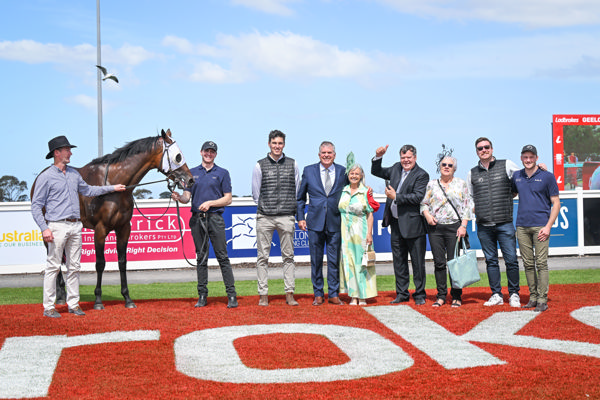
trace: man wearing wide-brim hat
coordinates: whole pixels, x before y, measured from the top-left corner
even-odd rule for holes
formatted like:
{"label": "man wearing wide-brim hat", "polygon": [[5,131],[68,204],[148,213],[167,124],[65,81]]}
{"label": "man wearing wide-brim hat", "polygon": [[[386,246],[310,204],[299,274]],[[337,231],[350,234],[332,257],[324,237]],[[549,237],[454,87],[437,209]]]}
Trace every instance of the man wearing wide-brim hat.
{"label": "man wearing wide-brim hat", "polygon": [[[92,197],[116,191],[123,191],[127,188],[123,184],[104,186],[91,186],[86,183],[76,169],[68,166],[72,154],[71,149],[77,147],[70,144],[66,136],[57,136],[48,142],[49,152],[45,159],[54,159],[53,165],[41,172],[35,180],[32,198],[31,210],[34,220],[41,229],[43,238],[48,247],[47,261],[44,273],[43,298],[44,316],[54,318],[61,317],[55,309],[56,289],[56,277],[61,267],[63,251],[66,257],[67,276],[66,281],[68,312],[79,316],[85,315],[79,305],[79,274],[82,242],[81,238],[82,224],[80,218],[79,198],[78,194],[88,197]],[[41,211],[45,207],[45,214]]]}

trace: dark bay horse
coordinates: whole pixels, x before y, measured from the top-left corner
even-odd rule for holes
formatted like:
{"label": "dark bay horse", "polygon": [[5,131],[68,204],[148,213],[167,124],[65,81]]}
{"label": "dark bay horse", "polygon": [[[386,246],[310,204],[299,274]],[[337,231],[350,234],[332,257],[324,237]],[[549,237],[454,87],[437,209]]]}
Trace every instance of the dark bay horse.
{"label": "dark bay horse", "polygon": [[[108,185],[123,184],[129,187],[138,184],[150,170],[157,169],[171,179],[182,189],[193,185],[193,178],[180,150],[172,139],[170,130],[162,130],[160,136],[149,137],[130,142],[110,154],[97,158],[78,170],[84,180],[91,185]],[[81,218],[84,228],[94,229],[94,237],[97,279],[94,309],[100,310],[104,308],[102,301],[102,278],[106,263],[104,254],[106,237],[114,229],[116,236],[116,244],[121,283],[121,290],[127,309],[136,307],[129,295],[126,271],[126,258],[128,242],[131,230],[130,222],[132,217],[134,204],[133,194],[134,186],[122,192],[115,192],[92,198],[79,195]]]}

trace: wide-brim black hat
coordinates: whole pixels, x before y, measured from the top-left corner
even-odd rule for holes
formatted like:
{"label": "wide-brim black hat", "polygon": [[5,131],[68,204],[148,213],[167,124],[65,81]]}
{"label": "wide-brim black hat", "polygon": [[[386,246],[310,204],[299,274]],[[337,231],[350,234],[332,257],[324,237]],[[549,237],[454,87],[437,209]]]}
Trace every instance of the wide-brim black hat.
{"label": "wide-brim black hat", "polygon": [[78,147],[70,144],[67,138],[63,135],[55,137],[48,142],[49,153],[46,155],[46,159],[48,159],[53,158],[53,154],[54,150],[64,147],[68,147],[73,148]]}

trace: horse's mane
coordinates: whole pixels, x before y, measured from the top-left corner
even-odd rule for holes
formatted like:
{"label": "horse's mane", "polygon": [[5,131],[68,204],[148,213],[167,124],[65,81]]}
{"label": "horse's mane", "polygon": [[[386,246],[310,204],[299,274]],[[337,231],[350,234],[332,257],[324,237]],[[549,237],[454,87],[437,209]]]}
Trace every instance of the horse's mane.
{"label": "horse's mane", "polygon": [[127,158],[133,155],[153,151],[156,141],[161,136],[154,136],[140,139],[128,143],[122,147],[117,149],[111,153],[97,158],[91,161],[88,165],[106,164],[106,163],[110,164],[122,162]]}

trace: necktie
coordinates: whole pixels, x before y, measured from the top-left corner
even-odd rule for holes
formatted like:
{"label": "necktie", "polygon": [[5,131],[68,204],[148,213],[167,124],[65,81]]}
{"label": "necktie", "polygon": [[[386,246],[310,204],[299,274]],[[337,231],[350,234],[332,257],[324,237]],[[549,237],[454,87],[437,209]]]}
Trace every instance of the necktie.
{"label": "necktie", "polygon": [[[394,218],[398,218],[398,214],[397,205],[395,202],[392,202],[390,209],[391,213]],[[403,170],[400,182],[397,188],[397,192],[399,191],[402,186],[405,179],[409,172],[410,171]]]}
{"label": "necktie", "polygon": [[330,176],[329,169],[325,169],[324,171],[325,175],[325,180],[324,187],[326,195],[330,195],[329,194],[332,188],[333,184]]}

